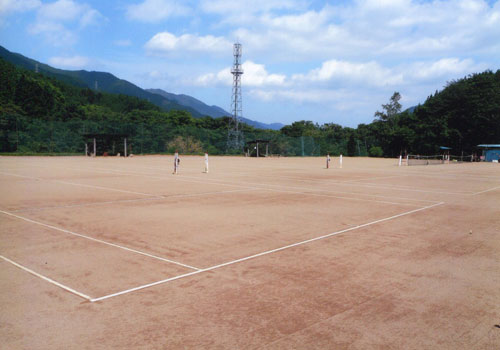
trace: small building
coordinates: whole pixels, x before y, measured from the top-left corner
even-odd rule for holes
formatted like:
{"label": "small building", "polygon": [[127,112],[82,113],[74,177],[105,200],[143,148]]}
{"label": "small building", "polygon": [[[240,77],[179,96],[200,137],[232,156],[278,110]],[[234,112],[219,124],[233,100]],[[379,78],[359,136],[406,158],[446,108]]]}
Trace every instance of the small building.
{"label": "small building", "polygon": [[477,148],[481,149],[482,153],[481,160],[485,161],[494,162],[499,162],[500,160],[500,144],[482,144],[477,146]]}

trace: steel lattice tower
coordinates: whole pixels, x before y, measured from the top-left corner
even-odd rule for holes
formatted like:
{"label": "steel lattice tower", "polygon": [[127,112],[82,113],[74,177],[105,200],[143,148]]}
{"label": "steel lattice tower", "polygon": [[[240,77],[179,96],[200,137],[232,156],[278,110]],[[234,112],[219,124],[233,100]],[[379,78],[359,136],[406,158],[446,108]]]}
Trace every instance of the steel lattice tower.
{"label": "steel lattice tower", "polygon": [[243,72],[241,65],[242,45],[239,43],[235,43],[233,47],[234,62],[231,71],[233,78],[231,109],[232,115],[229,122],[228,129],[228,139],[227,143],[228,149],[240,149],[243,145],[243,135],[239,129],[239,125],[242,115],[242,104],[241,81],[241,76]]}

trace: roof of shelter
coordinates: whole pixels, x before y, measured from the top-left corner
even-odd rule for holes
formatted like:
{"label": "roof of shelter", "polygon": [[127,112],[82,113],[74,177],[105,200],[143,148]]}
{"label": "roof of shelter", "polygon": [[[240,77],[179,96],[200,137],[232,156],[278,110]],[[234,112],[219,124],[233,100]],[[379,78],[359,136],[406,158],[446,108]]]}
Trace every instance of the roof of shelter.
{"label": "roof of shelter", "polygon": [[263,140],[257,139],[258,140],[247,141],[246,144],[259,143],[268,143],[271,141],[267,140]]}
{"label": "roof of shelter", "polygon": [[477,145],[477,147],[482,148],[500,148],[500,144],[479,144],[481,145]]}

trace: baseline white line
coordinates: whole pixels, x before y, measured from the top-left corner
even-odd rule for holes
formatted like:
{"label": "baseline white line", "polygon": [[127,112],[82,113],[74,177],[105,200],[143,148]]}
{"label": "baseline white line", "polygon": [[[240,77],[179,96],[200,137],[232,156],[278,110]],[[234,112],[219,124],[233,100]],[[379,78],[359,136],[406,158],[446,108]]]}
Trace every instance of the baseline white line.
{"label": "baseline white line", "polygon": [[91,302],[95,302],[103,300],[121,295],[136,291],[154,286],[168,282],[197,274],[207,271],[205,270],[197,270],[199,271],[195,271],[181,275],[176,276],[159,281],[140,286],[111,294],[96,298],[90,299]]}
{"label": "baseline white line", "polygon": [[[332,195],[330,196],[311,193],[286,190],[281,190],[264,187],[256,187],[255,185],[260,186],[264,185],[266,186],[287,188],[294,189],[300,189],[310,191],[321,191],[321,190],[302,187],[290,186],[271,184],[264,184],[249,182],[246,183],[253,185],[252,189],[268,190],[273,191],[278,191],[308,195],[319,196],[325,196],[335,198],[358,201],[376,202],[388,204],[405,205],[413,205],[405,203],[394,202],[372,199],[337,196]],[[130,176],[134,176],[152,178],[165,180],[166,179],[173,179],[177,181],[218,185],[224,186],[250,188],[240,183],[232,182],[228,183],[213,181],[201,181],[194,177],[188,176],[183,176],[183,178],[177,177],[163,177],[141,173],[110,170],[101,168],[100,172],[118,174]],[[405,198],[391,197],[376,195],[367,195],[360,193],[349,193],[349,194],[364,196],[387,198],[394,198],[403,199],[407,201],[415,201],[431,203],[435,203],[438,201],[418,200]],[[338,193],[345,193],[338,191],[323,190],[323,192]],[[250,177],[253,175],[245,175]]]}
{"label": "baseline white line", "polygon": [[484,193],[492,191],[499,189],[500,189],[500,186],[498,186],[493,188],[492,188],[482,191],[474,193],[471,195],[475,195]]}
{"label": "baseline white line", "polygon": [[150,194],[139,192],[125,190],[117,189],[106,187],[76,183],[59,180],[50,179],[46,179],[42,178],[23,175],[14,174],[2,172],[0,172],[0,174],[17,177],[27,178],[31,179],[60,183],[70,185],[85,187],[94,188],[102,190],[112,191],[125,193],[136,194],[146,196],[155,196],[154,194]]}
{"label": "baseline white line", "polygon": [[81,203],[65,205],[55,206],[51,206],[35,208],[29,208],[13,210],[12,213],[27,212],[32,212],[39,211],[62,208],[70,208],[90,206],[102,205],[122,203],[139,202],[148,201],[158,201],[179,198],[192,197],[222,194],[238,192],[242,192],[255,190],[258,188],[250,188],[246,189],[242,189],[222,191],[203,192],[201,193],[187,194],[154,196],[147,198],[128,199],[120,200],[109,201],[95,202]]}
{"label": "baseline white line", "polygon": [[334,236],[340,234],[376,224],[379,223],[391,220],[417,212],[425,210],[444,204],[444,202],[441,202],[428,206],[416,209],[399,214],[394,215],[386,218],[380,219],[367,223],[348,228],[324,235],[292,244],[260,253],[243,258],[224,263],[207,268],[202,271],[208,271],[216,269],[225,266],[248,260],[265,255],[280,251],[301,245],[320,240]]}
{"label": "baseline white line", "polygon": [[316,180],[302,179],[294,177],[286,176],[259,175],[254,175],[242,173],[235,173],[248,177],[264,177],[281,178],[290,179],[302,182],[309,182],[327,184],[333,184],[343,186],[359,186],[375,188],[384,189],[389,189],[399,191],[405,191],[427,193],[449,194],[456,195],[466,195],[471,194],[474,192],[468,191],[455,192],[437,191],[421,190],[412,188],[409,186],[400,186],[388,185],[372,183],[352,183],[344,181],[327,180]]}
{"label": "baseline white line", "polygon": [[84,294],[73,289],[58,282],[40,274],[30,269],[11,260],[1,255],[0,254],[0,258],[13,265],[33,275],[42,279],[63,289],[78,296],[87,300],[92,301],[92,298]]}
{"label": "baseline white line", "polygon": [[256,254],[206,268],[158,281],[115,293],[92,299],[89,301],[95,302],[147,288],[165,283],[197,274],[210,271],[234,264],[277,252],[327,238],[344,233],[362,228],[379,223],[387,221],[417,212],[425,210],[444,204],[444,202],[440,202],[438,203],[409,211],[389,217],[377,220],[345,229],[310,239],[288,245]]}
{"label": "baseline white line", "polygon": [[188,268],[194,270],[201,270],[201,269],[185,264],[172,260],[161,257],[123,246],[113,243],[91,237],[64,229],[51,225],[40,222],[21,216],[2,210],[0,210],[0,213],[14,217],[28,222],[42,226],[59,231],[90,240],[118,248],[135,253],[156,259]]}

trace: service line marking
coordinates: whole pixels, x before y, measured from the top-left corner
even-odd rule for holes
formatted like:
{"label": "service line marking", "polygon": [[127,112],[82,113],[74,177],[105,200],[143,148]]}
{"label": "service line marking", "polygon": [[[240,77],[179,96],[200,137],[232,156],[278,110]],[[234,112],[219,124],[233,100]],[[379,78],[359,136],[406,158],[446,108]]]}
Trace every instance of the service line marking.
{"label": "service line marking", "polygon": [[84,184],[52,179],[46,179],[42,178],[23,175],[14,174],[2,172],[0,172],[0,174],[17,177],[32,179],[36,180],[40,180],[65,184],[83,187],[95,188],[97,189],[111,191],[124,193],[135,194],[145,196],[155,196],[157,195],[140,192],[118,189],[112,188],[99,186]]}
{"label": "service line marking", "polygon": [[22,265],[17,263],[10,259],[1,255],[0,254],[0,258],[13,265],[29,273],[61,288],[67,291],[87,300],[92,301],[92,298],[67,286],[60,283],[47,277],[36,272]]}
{"label": "service line marking", "polygon": [[188,273],[169,278],[155,282],[143,285],[111,294],[96,298],[91,299],[90,302],[95,302],[122,295],[143,289],[162,284],[172,281],[217,269],[259,257],[271,254],[295,247],[316,241],[325,239],[337,235],[369,226],[379,223],[391,220],[407,215],[432,208],[444,204],[444,202],[440,202],[435,204],[391,216],[386,218],[380,219],[367,223],[341,230],[317,237],[291,244],[245,257],[209,267]]}
{"label": "service line marking", "polygon": [[179,198],[194,197],[207,196],[211,195],[224,194],[239,192],[245,192],[259,189],[250,187],[245,189],[240,189],[221,191],[202,192],[198,193],[188,194],[168,195],[154,196],[148,198],[144,198],[128,199],[96,202],[78,203],[65,205],[53,206],[26,208],[22,209],[12,210],[13,213],[42,211],[51,209],[70,208],[90,206],[103,205],[113,204],[130,203],[136,202],[157,201]]}
{"label": "service line marking", "polygon": [[500,186],[499,186],[492,188],[482,191],[474,193],[471,195],[476,195],[492,191],[499,189],[500,189]]}
{"label": "service line marking", "polygon": [[[100,168],[99,172],[118,174],[129,176],[133,176],[151,178],[164,180],[172,179],[176,181],[195,183],[199,183],[217,185],[235,187],[256,189],[301,194],[315,196],[320,196],[343,199],[357,201],[378,202],[378,203],[402,205],[407,206],[417,206],[412,204],[407,203],[393,202],[381,200],[340,196],[330,195],[316,194],[309,192],[285,190],[274,189],[269,187],[278,187],[288,189],[295,189],[309,191],[350,194],[354,195],[374,197],[400,199],[411,202],[412,201],[418,202],[437,203],[437,201],[422,200],[376,195],[368,195],[361,193],[357,193],[336,191],[316,189],[302,187],[260,183],[246,182],[248,186],[237,182],[220,182],[219,180],[213,181],[214,180],[202,181],[199,178],[190,176],[176,177],[168,177],[137,172],[123,172],[123,171]],[[250,188],[248,185],[254,185]],[[246,175],[250,177],[253,175]],[[262,187],[263,185],[268,187]]]}
{"label": "service line marking", "polygon": [[100,243],[142,255],[159,260],[178,265],[187,268],[194,270],[201,270],[201,269],[185,264],[172,260],[154,255],[131,248],[130,248],[113,243],[98,239],[85,235],[71,231],[51,225],[37,221],[21,216],[2,210],[0,210],[0,213],[17,218],[21,220],[49,228],[55,230],[83,238]]}

